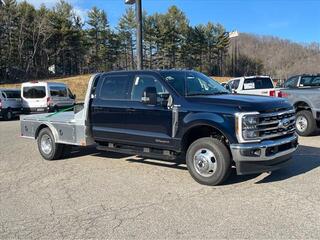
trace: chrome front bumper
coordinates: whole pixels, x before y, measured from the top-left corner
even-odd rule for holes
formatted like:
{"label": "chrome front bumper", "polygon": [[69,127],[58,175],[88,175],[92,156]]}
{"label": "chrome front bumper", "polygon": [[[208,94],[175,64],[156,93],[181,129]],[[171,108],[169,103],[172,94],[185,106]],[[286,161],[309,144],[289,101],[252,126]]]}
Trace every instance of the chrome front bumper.
{"label": "chrome front bumper", "polygon": [[296,134],[289,137],[277,140],[269,140],[263,141],[259,143],[237,144],[231,144],[230,146],[232,155],[235,162],[248,162],[269,161],[277,159],[282,157],[289,156],[294,152],[295,152],[298,147],[298,138]]}

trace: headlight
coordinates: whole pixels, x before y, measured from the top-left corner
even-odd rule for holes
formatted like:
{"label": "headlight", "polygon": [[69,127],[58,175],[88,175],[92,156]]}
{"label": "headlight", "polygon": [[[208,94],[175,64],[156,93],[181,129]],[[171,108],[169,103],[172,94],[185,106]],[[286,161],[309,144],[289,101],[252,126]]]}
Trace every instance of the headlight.
{"label": "headlight", "polygon": [[255,127],[258,122],[259,121],[258,116],[252,115],[248,115],[243,117],[243,122],[245,126],[249,128],[253,126]]}
{"label": "headlight", "polygon": [[259,113],[257,112],[249,112],[247,113],[237,113],[235,114],[236,118],[236,132],[237,138],[240,143],[253,142],[259,142],[259,131],[257,131],[257,125],[259,122]]}

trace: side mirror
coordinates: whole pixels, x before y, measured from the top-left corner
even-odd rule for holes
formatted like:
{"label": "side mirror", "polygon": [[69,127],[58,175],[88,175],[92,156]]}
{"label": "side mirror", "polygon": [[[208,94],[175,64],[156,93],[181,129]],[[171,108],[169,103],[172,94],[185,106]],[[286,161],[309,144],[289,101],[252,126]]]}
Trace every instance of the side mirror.
{"label": "side mirror", "polygon": [[142,103],[150,105],[156,105],[157,103],[157,91],[155,87],[146,87],[144,91],[141,100]]}
{"label": "side mirror", "polygon": [[72,96],[72,100],[73,98],[75,101],[76,97],[76,94],[73,94]]}
{"label": "side mirror", "polygon": [[231,91],[230,87],[227,83],[224,87],[228,90]]}
{"label": "side mirror", "polygon": [[163,107],[167,107],[171,105],[170,101],[172,100],[170,93],[166,92],[162,93],[159,94],[160,101],[160,105]]}

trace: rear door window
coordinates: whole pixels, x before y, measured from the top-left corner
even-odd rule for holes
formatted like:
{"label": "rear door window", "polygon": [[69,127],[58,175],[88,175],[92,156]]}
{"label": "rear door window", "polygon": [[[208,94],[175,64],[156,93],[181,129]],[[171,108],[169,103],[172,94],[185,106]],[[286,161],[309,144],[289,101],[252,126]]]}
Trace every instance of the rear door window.
{"label": "rear door window", "polygon": [[303,87],[304,86],[310,86],[308,87],[316,86],[320,86],[320,76],[304,76],[303,78],[302,76],[299,86]]}
{"label": "rear door window", "polygon": [[128,75],[108,75],[103,78],[101,86],[99,93],[99,98],[107,100],[125,100],[129,99],[129,95],[130,95],[129,91],[132,84],[132,80],[130,76]]}
{"label": "rear door window", "polygon": [[68,95],[67,88],[63,86],[50,86],[50,95],[53,97],[67,97]]}
{"label": "rear door window", "polygon": [[265,89],[274,88],[272,81],[270,78],[251,78],[249,79],[245,79],[244,83],[243,90],[260,89]]}
{"label": "rear door window", "polygon": [[46,90],[45,86],[34,86],[32,87],[24,87],[23,90],[23,97],[29,99],[44,98],[46,95]]}

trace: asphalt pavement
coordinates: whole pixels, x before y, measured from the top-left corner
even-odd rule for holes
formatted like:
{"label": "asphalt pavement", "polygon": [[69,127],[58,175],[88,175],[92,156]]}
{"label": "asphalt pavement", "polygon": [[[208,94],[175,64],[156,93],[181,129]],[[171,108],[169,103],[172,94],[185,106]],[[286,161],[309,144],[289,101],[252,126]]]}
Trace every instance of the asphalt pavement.
{"label": "asphalt pavement", "polygon": [[263,239],[268,238],[285,239],[320,238],[320,136],[300,138],[300,146],[292,162],[288,167],[272,173],[246,176],[236,176],[234,172],[225,185],[216,187],[203,186],[195,182],[188,173],[185,165],[177,165],[171,162],[154,160],[97,151],[93,148],[74,149],[68,159],[54,161],[44,161],[38,152],[35,141],[19,137],[19,121],[4,122],[0,120],[0,239],[86,239],[90,238],[101,239],[107,238],[118,239],[169,239],[240,238]]}

